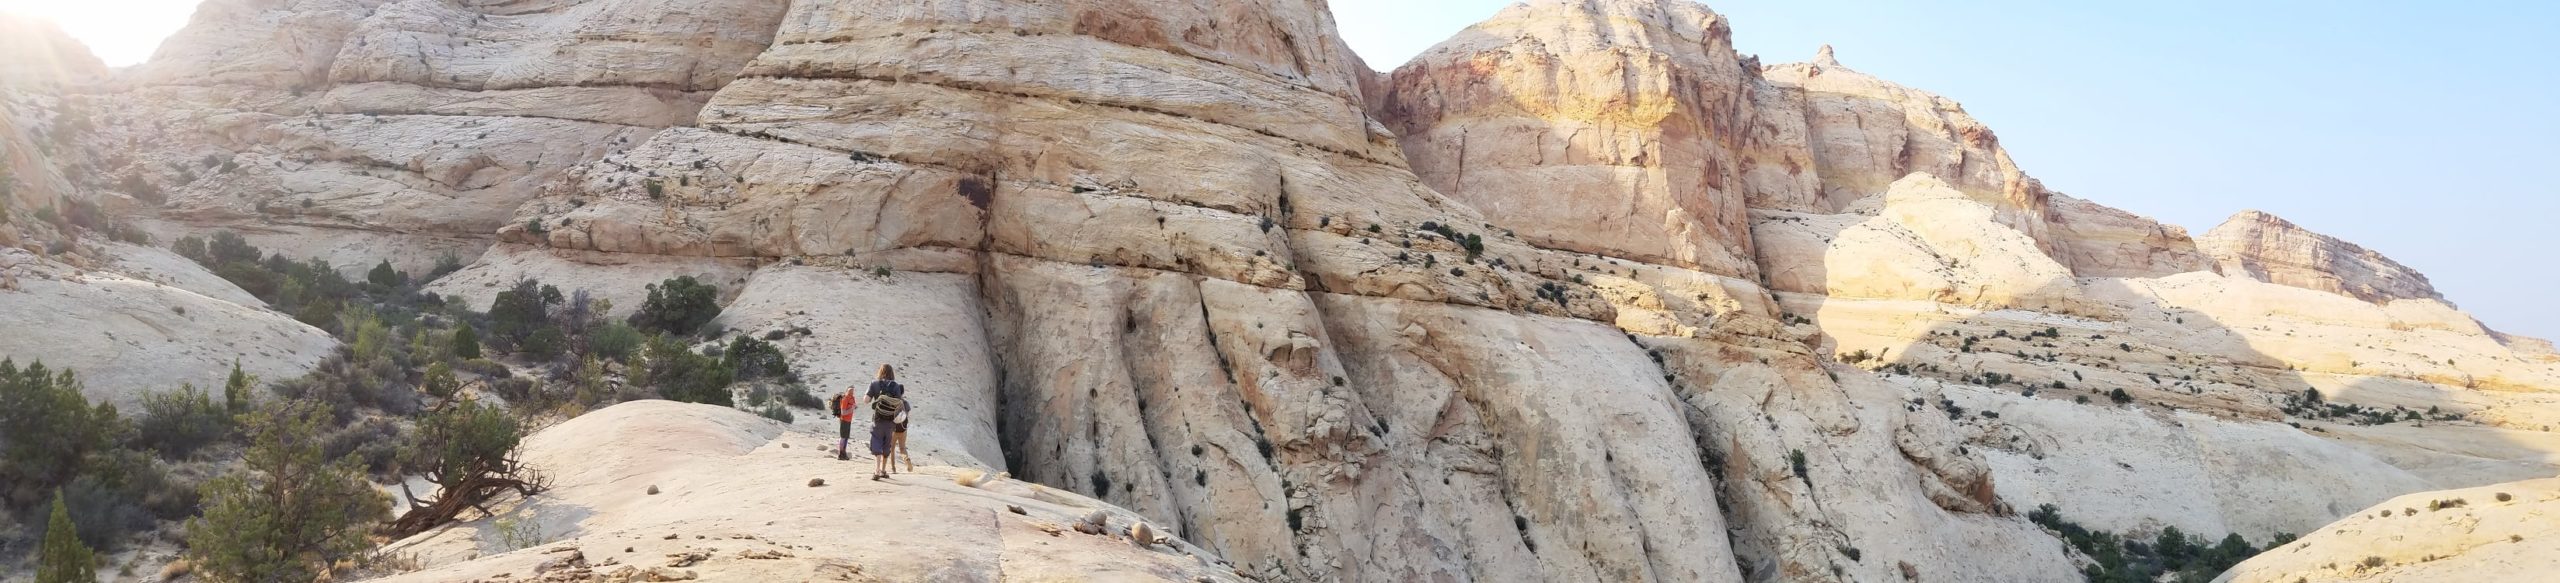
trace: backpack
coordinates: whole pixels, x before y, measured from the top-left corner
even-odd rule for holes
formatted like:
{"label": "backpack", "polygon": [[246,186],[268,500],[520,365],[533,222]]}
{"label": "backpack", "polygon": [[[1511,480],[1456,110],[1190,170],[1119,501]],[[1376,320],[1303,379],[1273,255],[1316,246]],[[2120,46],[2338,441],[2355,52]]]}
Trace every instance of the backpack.
{"label": "backpack", "polygon": [[848,408],[855,398],[852,389],[828,401],[829,412],[830,416],[837,417],[849,421],[852,411]]}
{"label": "backpack", "polygon": [[907,405],[901,397],[883,395],[873,400],[872,408],[875,414],[875,420],[892,421],[904,414]]}

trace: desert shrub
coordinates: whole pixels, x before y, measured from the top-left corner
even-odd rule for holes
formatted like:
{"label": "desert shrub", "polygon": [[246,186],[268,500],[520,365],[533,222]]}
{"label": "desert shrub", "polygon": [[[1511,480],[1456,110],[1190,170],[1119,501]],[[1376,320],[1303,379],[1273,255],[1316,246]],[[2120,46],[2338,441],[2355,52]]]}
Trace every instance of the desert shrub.
{"label": "desert shrub", "polygon": [[94,553],[78,537],[74,523],[61,496],[56,495],[38,554],[36,583],[94,583],[97,579]]}
{"label": "desert shrub", "polygon": [[10,359],[0,358],[0,498],[20,508],[35,504],[76,475],[89,456],[109,449],[122,431],[123,421],[111,404],[90,405],[81,393],[81,384],[71,370],[53,371],[36,361],[21,369]]}
{"label": "desert shrub", "polygon": [[794,414],[784,405],[780,403],[774,403],[763,408],[758,412],[761,416],[784,423],[792,423],[795,419]]}
{"label": "desert shrub", "polygon": [[537,380],[523,377],[511,377],[490,382],[490,391],[512,404],[529,405],[533,403],[541,389]]}
{"label": "desert shrub", "polygon": [[1805,454],[1800,450],[1791,450],[1788,456],[1788,461],[1791,469],[1794,475],[1801,480],[1809,480],[1808,475],[1807,460]]}
{"label": "desert shrub", "polygon": [[369,548],[365,527],[387,514],[386,500],[364,481],[356,460],[326,458],[319,436],[328,419],[326,411],[311,405],[284,401],[248,415],[245,431],[251,443],[241,468],[203,485],[204,513],[186,524],[187,557],[198,573],[217,581],[310,581],[326,566]]}
{"label": "desert shrub", "polygon": [[591,353],[609,360],[626,363],[630,357],[646,340],[645,336],[636,328],[626,322],[609,322],[595,329],[588,339],[588,345]]}
{"label": "desert shrub", "polygon": [[2123,388],[2116,388],[2111,390],[2108,394],[2109,399],[2118,404],[2125,404],[2130,403],[2133,399]]}
{"label": "desert shrub", "polygon": [[553,362],[559,360],[567,352],[569,341],[563,332],[557,328],[543,327],[529,334],[518,346],[517,351],[538,362]]}
{"label": "desert shrub", "polygon": [[224,402],[228,413],[235,415],[248,412],[253,401],[252,388],[257,381],[256,377],[246,374],[236,358],[234,365],[226,380],[224,387]]}
{"label": "desert shrub", "polygon": [[476,331],[470,326],[466,324],[457,328],[452,335],[452,357],[468,360],[479,359],[483,356]]}
{"label": "desert shrub", "polygon": [[512,371],[504,365],[487,359],[472,359],[460,362],[458,366],[460,370],[491,379],[507,378],[512,376]]}
{"label": "desert shrub", "polygon": [[785,404],[791,407],[813,409],[823,408],[825,404],[821,398],[811,392],[807,386],[795,383],[784,386],[780,392]]}
{"label": "desert shrub", "polygon": [[744,334],[733,339],[727,348],[725,358],[739,380],[749,380],[780,377],[789,373],[789,364],[786,356],[773,344]]}
{"label": "desert shrub", "polygon": [[548,307],[560,302],[558,289],[528,278],[518,280],[512,288],[497,294],[488,313],[492,334],[509,340],[522,341],[550,324]]}
{"label": "desert shrub", "polygon": [[[88,548],[111,551],[120,548],[130,534],[150,529],[158,519],[135,498],[133,493],[94,477],[81,476],[59,490],[65,511],[79,527],[79,540]],[[41,537],[50,533],[34,533]]]}
{"label": "desert shrub", "polygon": [[218,233],[212,233],[212,239],[205,242],[205,251],[210,251],[206,258],[212,258],[212,263],[255,263],[266,256],[252,245],[248,245],[246,238],[241,238],[241,233],[230,233],[230,230],[218,230]]}
{"label": "desert shrub", "polygon": [[452,398],[459,390],[461,385],[451,367],[443,362],[436,362],[428,366],[419,386],[426,394],[439,398]]}
{"label": "desert shrub", "polygon": [[515,456],[526,431],[523,423],[502,409],[466,400],[448,406],[419,421],[417,445],[404,456],[404,465],[438,487],[431,497],[412,496],[411,508],[388,528],[396,535],[414,534],[449,522],[461,512],[482,505],[491,497],[509,490],[530,496],[547,487],[541,477],[525,468]]}
{"label": "desert shrub", "polygon": [[632,376],[634,381],[654,389],[661,398],[677,401],[731,406],[733,399],[728,388],[734,381],[734,372],[720,359],[709,357],[687,349],[685,345],[666,336],[659,336],[650,340],[644,360]]}
{"label": "desert shrub", "polygon": [[226,439],[230,433],[232,418],[227,406],[217,402],[208,394],[192,385],[183,385],[179,390],[144,395],[140,401],[141,411],[134,421],[134,440],[136,444],[173,458],[186,458],[201,447]]}
{"label": "desert shrub", "polygon": [[173,253],[201,264],[210,265],[216,264],[209,253],[206,241],[200,237],[190,235],[179,238],[172,242],[170,249]]}
{"label": "desert shrub", "polygon": [[402,431],[399,423],[388,418],[376,417],[365,419],[329,433],[324,442],[323,455],[329,459],[350,459],[371,476],[391,476],[396,468],[405,443],[401,441]]}
{"label": "desert shrub", "polygon": [[632,316],[631,322],[640,327],[677,335],[690,334],[716,317],[723,310],[717,302],[718,292],[716,285],[701,282],[690,276],[679,276],[647,287],[648,295],[640,310]]}
{"label": "desert shrub", "polygon": [[449,252],[439,257],[435,265],[425,277],[419,279],[420,282],[434,281],[444,276],[461,270],[464,266],[460,258]]}
{"label": "desert shrub", "polygon": [[504,551],[510,551],[528,548],[550,542],[538,519],[522,516],[509,516],[498,519],[493,525],[498,537],[498,548]]}
{"label": "desert shrub", "polygon": [[384,288],[398,288],[405,284],[406,276],[398,271],[385,260],[383,260],[370,270],[367,277],[368,283]]}

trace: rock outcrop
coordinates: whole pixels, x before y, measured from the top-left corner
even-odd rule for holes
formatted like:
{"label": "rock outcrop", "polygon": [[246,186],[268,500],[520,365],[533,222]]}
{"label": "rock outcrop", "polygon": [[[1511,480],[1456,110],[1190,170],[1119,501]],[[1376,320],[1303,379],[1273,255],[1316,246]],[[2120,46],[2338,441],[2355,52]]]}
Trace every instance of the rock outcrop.
{"label": "rock outcrop", "polygon": [[[1730,25],[1724,18],[1693,2],[1607,1],[1515,5],[1431,49],[1394,72],[1382,93],[1370,97],[1379,114],[1399,136],[1416,173],[1432,187],[1480,210],[1491,220],[1546,246],[1742,277],[1755,273],[1745,209],[1748,200],[1809,198],[1816,184],[1807,160],[1788,159],[1769,141],[1783,136],[1762,130],[1762,124],[1803,124],[1792,112],[1752,108],[1759,77],[1732,50]],[[1763,112],[1786,119],[1761,120]]]}
{"label": "rock outcrop", "polygon": [[2528,581],[2560,571],[2560,527],[2550,516],[2560,509],[2560,479],[2540,479],[2449,490],[2414,493],[2379,503],[2234,567],[2215,581],[2223,583],[2366,581]]}
{"label": "rock outcrop", "polygon": [[[723,289],[715,328],[771,335],[823,394],[864,381],[878,363],[898,364],[918,405],[913,448],[934,471],[1011,472],[993,488],[862,482],[807,446],[831,444],[819,419],[791,428],[716,409],[634,402],[573,420],[531,442],[564,486],[517,509],[571,541],[535,550],[480,554],[473,524],[403,542],[435,581],[550,572],[539,564],[688,569],[736,579],[852,575],[904,580],[1014,576],[1318,580],[2073,581],[2085,559],[2020,515],[2043,503],[2117,533],[2294,534],[2409,490],[2490,484],[2557,470],[2560,364],[2545,344],[2492,332],[2443,301],[2405,266],[2264,217],[2190,240],[2183,229],[2046,190],[1956,102],[1847,69],[1826,49],[1811,63],[1765,66],[1733,52],[1725,19],[1685,0],[1541,0],[1510,8],[1387,75],[1369,70],[1342,46],[1323,2],[880,0],[838,2],[215,0],[151,62],[90,90],[11,110],[12,213],[67,195],[98,201],[163,237],[235,229],[261,247],[357,267],[384,260],[417,274],[448,252],[470,264],[429,288],[480,305],[521,276],[599,294],[627,313],[643,283],[692,274]],[[254,303],[185,263],[126,248],[72,258],[167,282],[69,317],[162,322],[153,302]],[[930,543],[912,558],[877,556],[840,522],[777,514],[847,493]],[[271,313],[190,307],[191,334],[266,333],[269,357],[287,365],[332,346]],[[1091,509],[1157,526],[1196,559],[1087,539],[1027,547]],[[0,348],[56,358],[105,358],[95,343],[37,342]],[[40,157],[31,136],[68,118],[91,121]],[[0,301],[48,308],[104,290],[64,288]],[[12,223],[20,248],[83,230]],[[43,259],[47,282],[92,278],[69,260]],[[658,560],[718,548],[682,568]]]}
{"label": "rock outcrop", "polygon": [[[834,445],[833,428],[791,428],[749,413],[702,405],[640,400],[596,411],[527,437],[522,454],[526,464],[550,473],[556,488],[529,500],[509,500],[493,515],[393,543],[386,550],[413,557],[429,567],[379,581],[760,581],[775,580],[989,581],[1009,579],[1243,581],[1185,539],[1147,549],[1118,537],[1074,532],[1068,525],[1097,510],[1114,529],[1142,520],[1138,515],[1080,495],[1037,492],[1041,486],[1004,478],[971,488],[953,484],[954,467],[925,464],[883,482],[866,480],[870,460],[840,461],[819,447]],[[498,529],[501,520],[535,541],[530,547],[491,547],[479,533]]]}
{"label": "rock outcrop", "polygon": [[2423,275],[2376,252],[2354,244],[2308,230],[2270,214],[2254,210],[2238,213],[2205,234],[2199,243],[2225,274],[2284,285],[2346,295],[2374,303],[2384,303],[2402,299],[2439,300],[2443,299]]}

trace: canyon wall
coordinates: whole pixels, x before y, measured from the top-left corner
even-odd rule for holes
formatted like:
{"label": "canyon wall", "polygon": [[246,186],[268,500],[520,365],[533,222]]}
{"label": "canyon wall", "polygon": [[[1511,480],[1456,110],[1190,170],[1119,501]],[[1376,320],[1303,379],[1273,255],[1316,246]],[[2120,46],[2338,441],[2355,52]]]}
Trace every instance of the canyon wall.
{"label": "canyon wall", "polygon": [[[1730,23],[1705,7],[1679,0],[1542,0],[1512,7],[1389,73],[1374,72],[1347,50],[1321,0],[1189,1],[211,0],[153,61],[28,107],[30,126],[79,110],[95,121],[50,157],[60,189],[112,202],[161,238],[230,228],[263,247],[354,268],[385,260],[417,274],[448,253],[469,265],[431,288],[479,303],[521,276],[601,293],[628,311],[641,284],[691,274],[721,286],[728,307],[715,329],[810,329],[781,343],[819,388],[859,383],[880,362],[900,365],[919,403],[914,446],[928,463],[998,471],[1131,510],[1257,580],[2071,581],[2086,561],[2022,515],[2047,503],[2098,529],[2268,536],[2299,533],[2409,490],[2480,485],[2552,470],[2560,367],[2545,343],[2494,333],[2442,301],[2417,273],[2372,252],[2254,213],[2194,240],[2181,228],[2051,191],[2012,162],[1991,130],[1953,101],[1848,69],[1826,47],[1811,63],[1766,65],[1732,50]],[[2337,402],[2429,412],[2425,422],[2363,425],[2286,406],[2309,389]],[[81,359],[85,345],[29,343],[11,353]],[[269,352],[316,352],[280,328]],[[256,308],[209,283],[196,293]]]}

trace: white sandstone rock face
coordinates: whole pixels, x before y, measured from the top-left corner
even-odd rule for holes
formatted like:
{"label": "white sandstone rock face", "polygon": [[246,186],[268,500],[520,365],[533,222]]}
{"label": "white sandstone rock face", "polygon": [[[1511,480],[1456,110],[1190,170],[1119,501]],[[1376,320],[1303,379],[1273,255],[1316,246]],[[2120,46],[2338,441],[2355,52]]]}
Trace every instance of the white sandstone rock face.
{"label": "white sandstone rock face", "polygon": [[2162,224],[2152,219],[2085,200],[2056,193],[2052,196],[2048,217],[2055,233],[2059,236],[2066,262],[2081,277],[2163,277],[2188,272],[2214,270],[2214,262],[2198,250],[2196,242],[2180,227]]}
{"label": "white sandstone rock face", "polygon": [[[2173,525],[2198,534],[2299,532],[2391,495],[2560,472],[2560,359],[2545,343],[2494,333],[2435,296],[2413,272],[2359,248],[2262,219],[2191,241],[2180,228],[2050,192],[2011,163],[1991,132],[1952,101],[1845,69],[1825,51],[1814,63],[1765,67],[1733,53],[1724,19],[1686,0],[1542,0],[1506,11],[1385,77],[1345,50],[1321,1],[213,0],[155,59],[90,92],[16,100],[0,120],[13,189],[0,246],[35,249],[90,233],[27,221],[25,211],[68,196],[132,215],[160,240],[232,228],[262,247],[359,271],[384,259],[414,275],[449,253],[473,263],[431,287],[480,306],[524,276],[638,309],[644,284],[689,274],[721,286],[728,334],[772,335],[825,395],[896,363],[919,397],[915,449],[935,479],[876,485],[826,454],[833,422],[806,410],[792,427],[718,409],[640,402],[601,410],[536,437],[531,457],[558,468],[563,488],[518,509],[594,560],[653,567],[668,553],[724,548],[696,576],[744,580],[855,576],[916,580],[1022,577],[1306,581],[2073,581],[2081,560],[2020,515],[2038,503],[2126,532]],[[166,377],[116,380],[167,387],[229,359],[205,341],[251,334],[250,372],[284,379],[332,347],[324,333],[239,305],[245,294],[165,252],[68,242],[58,257],[0,265],[1,316],[54,330],[108,321],[115,339],[26,337],[73,360],[142,349],[181,355]],[[404,581],[520,577],[548,556],[538,549],[474,558],[485,521],[403,542],[433,567]],[[1162,526],[1192,558],[1039,529],[1093,508]],[[2286,411],[2309,389],[2334,402],[2426,416],[2370,426]],[[1023,480],[966,490],[942,478],[953,468],[1009,470]],[[773,508],[852,507],[857,517],[796,518]],[[728,558],[800,545],[785,559]]]}
{"label": "white sandstone rock face", "polygon": [[2015,393],[1958,385],[1937,387],[1961,409],[1969,444],[1984,452],[2001,484],[2004,501],[2021,512],[2052,503],[2068,518],[2091,528],[2121,532],[2156,532],[2168,526],[2192,533],[2239,533],[2254,541],[2266,541],[2277,534],[2309,533],[2333,517],[2398,494],[2432,487],[2423,479],[2361,451],[2278,423],[2225,421],[2203,414],[2022,397]]}
{"label": "white sandstone rock face", "polygon": [[[868,455],[842,462],[819,447],[835,445],[834,428],[791,427],[747,413],[710,406],[641,400],[609,407],[536,433],[524,442],[524,462],[550,473],[556,489],[530,500],[502,503],[501,514],[412,537],[386,548],[418,559],[424,569],[379,581],[543,580],[546,575],[582,580],[627,570],[649,581],[647,570],[703,581],[751,581],[807,579],[989,581],[1010,578],[1242,582],[1228,569],[1205,564],[1201,548],[1178,536],[1169,545],[1143,548],[1113,537],[1067,530],[1078,517],[1100,510],[1117,529],[1142,518],[1097,500],[1003,478],[975,488],[953,483],[963,470],[919,459],[918,473],[902,473],[885,482],[870,481]],[[532,525],[550,541],[520,550],[485,548],[475,535],[502,519]],[[566,548],[584,560],[568,564]]]}
{"label": "white sandstone rock face", "polygon": [[1755,232],[1771,286],[1777,290],[1816,293],[1847,299],[1920,300],[1988,308],[2016,307],[2066,313],[2087,313],[2096,309],[2083,301],[2069,269],[2045,254],[2031,237],[1999,221],[2000,209],[1975,200],[1933,176],[1916,173],[1895,183],[1885,194],[1860,201],[1845,214],[1823,215],[1762,210]]}
{"label": "white sandstone rock face", "polygon": [[1996,135],[1952,100],[1873,77],[1842,66],[1826,45],[1813,62],[1769,66],[1762,71],[1769,81],[1784,88],[1799,101],[1806,124],[1814,169],[1822,178],[1822,200],[1835,210],[1889,189],[1892,184],[1915,172],[1938,176],[1960,193],[1997,210],[1997,221],[2028,235],[2049,253],[2062,249],[2046,222],[2050,193],[2037,181],[2021,172],[2000,146]]}
{"label": "white sandstone rock face", "polygon": [[1597,2],[1546,2],[1515,5],[1430,50],[1396,71],[1384,94],[1371,96],[1423,180],[1542,245],[1744,277],[1754,274],[1745,202],[1756,197],[1803,198],[1802,194],[1764,191],[1811,190],[1815,178],[1808,170],[1774,178],[1753,174],[1759,111],[1748,106],[1759,79],[1732,50],[1729,25],[1722,17],[1697,4],[1617,0]]}
{"label": "white sandstone rock face", "polygon": [[2560,525],[2550,518],[2560,507],[2560,479],[2547,478],[2467,488],[2413,493],[2373,505],[2287,545],[2274,548],[2236,566],[2215,580],[2220,583],[2269,583],[2301,581],[2530,581],[2560,571]]}
{"label": "white sandstone rock face", "polygon": [[63,261],[88,263],[85,256],[45,258],[16,248],[0,248],[0,331],[0,353],[24,366],[39,360],[53,370],[76,370],[88,398],[134,412],[145,394],[178,390],[183,383],[218,392],[235,362],[247,373],[271,381],[300,377],[333,353],[339,343],[328,333],[268,309],[244,292],[183,259],[153,250],[108,243],[99,249],[128,272],[76,267]]}
{"label": "white sandstone rock face", "polygon": [[[867,388],[880,364],[894,365],[911,406],[909,446],[919,463],[1000,471],[1007,469],[997,428],[996,368],[984,332],[986,323],[972,274],[893,272],[885,276],[862,270],[785,263],[767,266],[754,272],[710,326],[731,329],[738,335],[768,338],[792,355],[814,393],[823,398]],[[838,423],[817,410],[802,424],[832,435]]]}
{"label": "white sandstone rock face", "polygon": [[2422,274],[2363,247],[2304,229],[2274,215],[2252,210],[2240,212],[2205,234],[2200,245],[2214,258],[2223,273],[2291,286],[2340,294],[2379,304],[2403,299],[2443,300]]}

